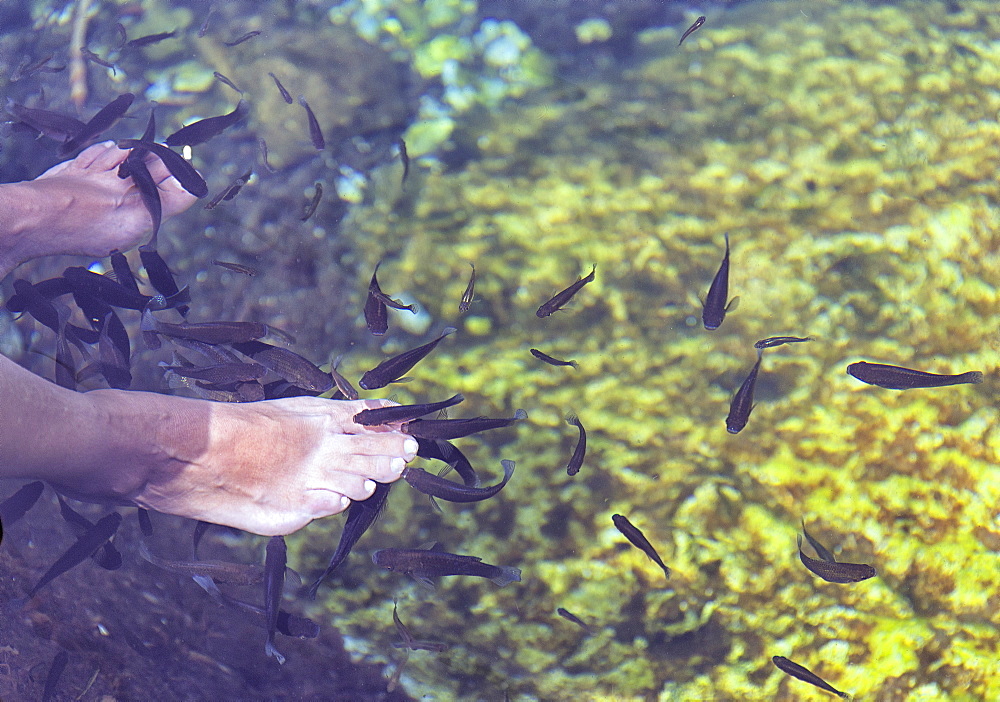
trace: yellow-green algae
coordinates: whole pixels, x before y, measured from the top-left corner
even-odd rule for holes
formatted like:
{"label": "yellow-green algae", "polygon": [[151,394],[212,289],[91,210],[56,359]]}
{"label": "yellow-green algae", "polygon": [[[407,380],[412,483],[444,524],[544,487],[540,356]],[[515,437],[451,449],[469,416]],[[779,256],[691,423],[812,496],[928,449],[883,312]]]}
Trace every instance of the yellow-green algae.
{"label": "yellow-green algae", "polygon": [[[384,660],[394,657],[391,600],[398,597],[404,622],[422,637],[452,642],[448,653],[411,655],[403,680],[411,693],[441,699],[655,699],[813,699],[822,693],[777,671],[768,659],[783,654],[863,699],[999,699],[1000,543],[996,353],[1000,344],[1000,187],[995,176],[1000,159],[1000,19],[992,2],[900,2],[893,6],[827,1],[763,3],[714,17],[678,51],[674,30],[649,33],[642,43],[643,60],[615,81],[552,88],[464,130],[481,152],[461,169],[419,168],[397,202],[359,207],[348,224],[370,269],[383,257],[383,288],[415,295],[442,326],[452,321],[473,260],[480,276],[474,316],[488,319],[490,334],[450,337],[397,391],[400,400],[440,398],[459,390],[469,398],[452,416],[530,410],[530,419],[515,429],[459,444],[480,469],[499,476],[499,457],[517,459],[518,472],[500,496],[475,506],[445,505],[440,515],[405,485],[394,487],[386,514],[335,578],[322,605],[360,653]],[[523,568],[523,582],[501,589],[476,579],[444,578],[433,595],[370,564],[369,551],[384,546],[414,547],[434,539],[451,550]],[[860,358],[950,373],[979,368],[988,376],[982,385],[900,393],[861,385],[843,371]],[[856,585],[825,584],[801,568],[794,549],[800,516],[843,560],[876,564],[879,577]],[[736,437],[723,429],[730,395],[753,363],[752,341],[775,334],[812,334],[816,341],[766,352],[750,425]],[[733,243],[731,289],[744,300],[717,333],[700,329],[698,302],[718,264],[726,231]],[[610,526],[613,512],[628,514],[674,569],[670,581]],[[540,321],[533,314],[538,304],[593,264],[598,275],[566,312]],[[292,542],[303,563],[320,569],[340,530],[334,523],[327,538],[311,528]],[[589,459],[575,479],[563,471],[576,434],[562,419],[568,411],[578,412],[590,435]],[[580,362],[579,370],[548,367],[526,353],[531,346]],[[553,614],[560,605],[584,617],[597,632],[591,637]],[[356,354],[340,370],[367,369],[378,356]]]}

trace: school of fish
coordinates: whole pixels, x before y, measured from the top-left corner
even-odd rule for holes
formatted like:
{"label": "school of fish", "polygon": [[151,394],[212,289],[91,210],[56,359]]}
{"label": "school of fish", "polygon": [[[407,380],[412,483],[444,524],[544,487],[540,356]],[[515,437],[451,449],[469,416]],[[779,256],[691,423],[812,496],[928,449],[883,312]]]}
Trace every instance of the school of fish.
{"label": "school of fish", "polygon": [[[138,250],[150,291],[146,294],[123,251],[111,252],[108,275],[70,266],[60,276],[36,282],[16,279],[6,306],[11,313],[28,315],[56,335],[55,382],[72,390],[92,386],[98,373],[111,388],[131,388],[134,348],[120,311],[139,312],[139,331],[147,349],[159,349],[165,339],[174,346],[172,362],[159,364],[169,384],[217,401],[244,402],[299,395],[355,400],[360,394],[332,363],[326,370],[284,346],[295,341],[282,330],[257,321],[186,321],[194,297],[188,285],[181,288],[156,246],[161,217],[159,195],[145,162],[158,157],[183,188],[200,199],[209,193],[205,179],[176,148],[199,146],[248,120],[252,103],[230,79],[216,71],[214,77],[241,95],[232,111],[184,125],[159,142],[153,106],[141,137],[118,139],[118,146],[131,151],[117,174],[133,181],[154,224],[151,239]],[[457,481],[412,465],[401,476],[410,487],[435,499],[467,504],[495,498],[514,477],[515,461],[501,461],[502,478],[484,487],[480,475],[452,441],[527,420],[527,413],[520,408],[510,417],[427,418],[461,404],[465,397],[457,392],[447,400],[364,410],[354,420],[364,426],[392,425],[418,439],[420,457],[442,463],[458,475]],[[277,634],[313,639],[320,629],[315,623],[280,609],[286,579],[297,581],[299,575],[287,569],[285,539],[275,536],[268,541],[264,566],[198,560],[198,542],[210,525],[200,522],[194,536],[193,560],[173,560],[153,554],[144,540],[138,547],[143,558],[159,569],[193,579],[217,602],[255,615],[265,631],[264,650],[281,664],[285,659],[275,644]],[[385,548],[371,554],[374,566],[410,577],[430,588],[439,577],[459,576],[485,578],[500,587],[521,581],[522,571],[514,565],[493,565],[476,556],[452,553],[437,545]],[[18,124],[56,142],[55,153],[67,157],[86,147],[125,118],[136,97],[124,92],[85,121],[60,113],[8,102],[6,110]],[[113,543],[123,516],[114,510],[94,523],[77,512],[59,495],[60,512],[77,538],[27,592],[27,600],[56,578],[89,559],[106,570],[121,568],[122,558]],[[862,360],[849,364],[847,373],[862,383],[893,391],[983,383],[981,371],[942,374]],[[392,485],[380,483],[369,500],[351,503],[339,542],[325,570],[303,591],[313,598],[385,509]],[[775,336],[755,342],[756,359],[742,383],[734,390],[724,422],[727,432],[736,435],[748,427],[765,353],[781,346],[815,341],[811,336]],[[798,538],[798,557],[805,570],[828,584],[853,585],[878,576],[873,565],[840,561],[805,529],[802,535],[820,558],[807,556]],[[434,339],[379,362],[356,381],[361,390],[376,390],[401,381],[457,329],[448,326]],[[727,232],[722,261],[707,287],[701,314],[705,331],[716,332],[736,308],[740,297],[730,297],[731,248]],[[362,314],[370,334],[378,339],[389,331],[389,308],[417,313],[416,305],[400,302],[383,291],[378,280],[379,263],[371,273]],[[0,503],[0,534],[23,517],[43,493],[43,483],[33,481]],[[538,306],[535,315],[540,321],[562,311],[596,279],[596,266]],[[643,532],[622,514],[612,514],[611,524],[670,578],[670,568]],[[410,651],[443,652],[449,643],[416,639],[400,620],[395,602],[391,616],[405,654],[388,686],[396,686]],[[783,673],[841,697],[849,696],[799,664],[776,654],[771,661]],[[565,470],[574,477],[584,468],[588,435],[578,415],[565,419],[579,434]],[[320,121],[303,95],[298,96],[309,140],[319,153],[328,146]],[[210,210],[238,196],[255,174],[250,167],[204,205]],[[217,583],[262,587],[262,605],[240,601],[220,592]],[[128,40],[120,24],[122,50],[135,50],[175,37],[174,31]],[[456,309],[460,315],[469,311],[476,300],[476,267],[470,262],[470,277]],[[554,612],[589,636],[597,625],[560,607]],[[576,369],[580,364],[529,348],[535,359],[552,366]],[[51,56],[18,67],[18,74],[30,75],[48,70]],[[239,262],[213,261],[219,267],[252,277],[260,271]],[[312,218],[324,193],[319,181],[300,221]],[[45,694],[68,662],[65,650],[53,662]],[[275,73],[268,74],[285,104],[296,102]],[[405,143],[397,141],[405,182],[411,166]],[[138,510],[144,539],[154,528],[146,510]],[[223,44],[236,47],[261,33],[255,30]],[[682,35],[677,46],[706,23],[701,16]],[[115,64],[85,50],[86,59],[112,69]],[[266,143],[260,139],[261,165],[269,171]],[[163,314],[179,315],[182,321],[161,320]],[[78,358],[91,362],[80,368]]]}

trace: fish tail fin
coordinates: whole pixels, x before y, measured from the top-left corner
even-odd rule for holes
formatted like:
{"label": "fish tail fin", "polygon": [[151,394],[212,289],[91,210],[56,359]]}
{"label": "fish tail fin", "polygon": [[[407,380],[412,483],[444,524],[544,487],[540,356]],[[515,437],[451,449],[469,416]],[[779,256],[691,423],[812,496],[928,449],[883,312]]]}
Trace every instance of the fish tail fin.
{"label": "fish tail fin", "polygon": [[508,566],[498,566],[501,573],[489,579],[499,587],[503,587],[511,583],[521,581],[521,572],[519,568]]}
{"label": "fish tail fin", "polygon": [[983,372],[979,371],[971,371],[965,374],[968,383],[975,384],[981,384],[984,380],[984,376]]}
{"label": "fish tail fin", "polygon": [[503,483],[505,484],[509,481],[513,474],[515,470],[515,462],[511,460],[505,459],[501,460],[501,464],[504,471],[504,476]]}
{"label": "fish tail fin", "polygon": [[280,665],[284,664],[286,660],[284,656],[275,648],[272,642],[268,640],[265,645],[265,651],[266,655],[270,656],[275,658]]}
{"label": "fish tail fin", "polygon": [[442,332],[441,336],[444,337],[456,332],[458,328],[450,326],[445,328]]}
{"label": "fish tail fin", "polygon": [[315,600],[316,598],[319,587],[323,580],[323,576],[315,581],[306,589],[305,594],[310,600]]}
{"label": "fish tail fin", "polygon": [[222,604],[223,600],[223,597],[221,592],[211,576],[203,575],[191,575],[193,580],[197,584],[217,602]]}
{"label": "fish tail fin", "polygon": [[514,419],[519,420],[527,419],[528,415],[525,409],[517,409],[514,415]]}

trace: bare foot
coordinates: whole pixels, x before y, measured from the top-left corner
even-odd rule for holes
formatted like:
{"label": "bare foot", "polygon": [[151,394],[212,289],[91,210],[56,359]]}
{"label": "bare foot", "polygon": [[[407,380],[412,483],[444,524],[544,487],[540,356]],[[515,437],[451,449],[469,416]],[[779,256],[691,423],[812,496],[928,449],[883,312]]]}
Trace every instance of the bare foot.
{"label": "bare foot", "polygon": [[[88,147],[74,159],[56,165],[34,180],[0,186],[0,209],[6,221],[0,228],[0,278],[22,262],[45,255],[74,254],[103,257],[115,249],[126,251],[142,242],[144,234],[152,228],[152,221],[131,179],[118,179],[117,169],[129,152],[119,148],[111,141]],[[159,187],[164,219],[186,210],[196,199],[184,190],[159,159],[149,155],[147,162],[151,175]]]}
{"label": "bare foot", "polygon": [[[134,504],[158,511],[230,526],[265,535],[289,534],[317,518],[341,512],[354,501],[369,498],[378,482],[394,482],[417,451],[416,440],[390,427],[365,427],[352,422],[360,410],[392,404],[384,400],[337,401],[306,397],[250,403],[224,403],[135,391],[105,390],[74,394],[40,378],[0,357],[0,437],[0,477],[42,479],[73,498],[116,504]],[[5,402],[8,394],[20,402]]]}
{"label": "bare foot", "polygon": [[[0,357],[0,477],[44,479],[71,496],[97,501],[144,506],[159,511],[231,526],[264,535],[288,534],[320,517],[341,512],[354,500],[366,499],[375,490],[373,481],[394,482],[417,450],[415,440],[389,427],[368,428],[355,424],[351,418],[362,409],[386,405],[384,400],[341,402],[308,397],[243,404],[220,403],[148,393],[113,390],[73,393],[38,377]],[[130,179],[118,179],[116,169],[128,153],[108,142],[90,147],[73,160],[55,166],[34,181],[0,186],[0,279],[23,261],[48,254],[78,254],[104,257],[113,249],[130,250],[151,227],[151,219]],[[148,162],[151,174],[159,186],[164,218],[185,210],[196,200],[182,189],[157,158]]]}

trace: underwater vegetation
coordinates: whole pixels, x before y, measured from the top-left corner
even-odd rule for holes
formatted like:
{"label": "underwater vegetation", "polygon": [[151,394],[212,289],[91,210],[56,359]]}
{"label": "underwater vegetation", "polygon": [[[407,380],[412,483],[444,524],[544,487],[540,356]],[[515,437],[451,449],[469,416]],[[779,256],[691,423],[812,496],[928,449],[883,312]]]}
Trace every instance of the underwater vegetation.
{"label": "underwater vegetation", "polygon": [[[413,694],[489,698],[757,699],[818,694],[775,669],[769,658],[786,655],[840,690],[871,698],[996,696],[1000,582],[996,393],[998,208],[1000,24],[987,3],[791,3],[756,3],[712,17],[677,50],[678,29],[649,30],[639,36],[639,58],[613,77],[555,84],[461,127],[452,141],[475,146],[460,170],[424,161],[398,199],[372,198],[345,221],[372,268],[382,258],[381,275],[461,333],[426,360],[411,384],[390,390],[403,401],[465,393],[467,413],[502,414],[524,406],[530,418],[497,442],[455,442],[479,466],[515,458],[519,471],[503,493],[482,504],[432,509],[423,497],[396,489],[382,519],[331,583],[325,603],[360,656],[394,660],[391,599],[419,636],[451,643],[447,652],[410,654],[401,681]],[[370,568],[363,550],[434,542],[522,569],[522,584],[505,588],[443,580],[434,595]],[[982,385],[898,392],[862,385],[844,371],[860,359],[946,373],[984,369]],[[799,564],[795,541],[801,517],[841,561],[874,564],[879,575],[858,584],[826,584]],[[738,436],[724,431],[729,399],[754,362],[753,341],[777,334],[811,335],[815,341],[765,351],[749,423]],[[716,332],[704,332],[698,316],[727,231],[732,244],[731,293],[743,299]],[[613,529],[614,513],[624,513],[653,543],[671,569],[671,580]],[[537,320],[534,308],[596,264],[597,276],[563,313]],[[577,434],[562,418],[576,412],[589,433],[588,457],[578,476],[564,474]],[[468,260],[477,266],[477,302],[459,319],[456,305],[468,280]],[[294,541],[303,562],[323,559],[312,528]],[[580,364],[577,369],[551,367],[531,357],[531,346]],[[560,606],[586,621],[593,635],[557,616]]]}
{"label": "underwater vegetation", "polygon": [[[254,51],[255,37],[225,53],[213,42],[197,60],[148,77],[176,101],[178,80],[221,72],[239,86],[263,84],[251,137],[204,157],[213,192],[244,172],[265,137],[282,178],[258,174],[229,209],[222,205],[195,244],[173,231],[171,265],[201,284],[205,320],[224,312],[300,330],[298,350],[319,362],[351,348],[339,370],[351,378],[452,324],[458,329],[412,372],[413,381],[368,394],[409,403],[465,394],[452,416],[508,416],[525,407],[528,420],[456,444],[495,485],[501,459],[516,460],[518,473],[489,501],[433,507],[424,495],[397,484],[379,521],[324,584],[308,615],[338,629],[357,658],[397,669],[393,601],[413,636],[449,647],[409,653],[399,682],[408,693],[443,699],[811,699],[816,690],[776,669],[772,656],[793,661],[837,689],[868,699],[999,697],[1000,611],[1000,425],[995,404],[999,313],[1000,20],[988,0],[880,3],[758,2],[714,14],[678,48],[679,36],[694,19],[637,34],[632,60],[584,78],[562,78],[515,23],[477,19],[475,2],[345,2],[313,15],[318,33],[298,36],[285,53]],[[476,579],[442,578],[433,593],[370,562],[373,551],[431,544],[521,572],[521,581],[501,588]],[[942,373],[985,372],[982,384],[898,391],[864,385],[845,371],[860,360]],[[366,146],[316,165],[302,108],[286,104],[268,72],[308,101],[330,136],[340,127],[372,136]],[[878,574],[860,582],[825,582],[805,568],[795,545],[803,522],[842,564],[871,564]],[[288,538],[289,563],[308,575],[322,572],[344,523],[333,517]],[[753,341],[781,334],[814,339],[763,351],[755,391],[756,406],[738,435],[725,431],[730,399],[757,359]],[[370,275],[381,260],[380,283],[421,313],[389,311],[389,334],[372,340],[361,317]],[[728,293],[742,297],[713,332],[703,329],[700,313],[727,234],[731,247]],[[239,100],[229,87],[207,81],[177,108],[202,116],[227,113]],[[350,209],[323,201],[307,226],[291,230],[326,168]],[[595,267],[596,273],[563,310],[541,318],[538,306]],[[666,563],[662,569],[620,533],[612,515],[625,515]],[[587,457],[574,476],[565,471],[580,434],[565,419],[572,412],[587,429]],[[214,257],[254,263],[262,276],[206,270]],[[413,161],[405,187],[393,146],[402,133]],[[357,72],[328,70],[328,56],[359,55]],[[459,313],[472,262],[477,274],[474,300]],[[578,365],[558,368],[532,355],[532,347]],[[576,36],[603,36],[615,27],[589,22]],[[223,22],[227,41],[255,29]],[[203,18],[188,15],[177,26],[195,27]],[[356,97],[368,95],[378,107],[358,107]],[[148,32],[174,26],[161,17]]]}

